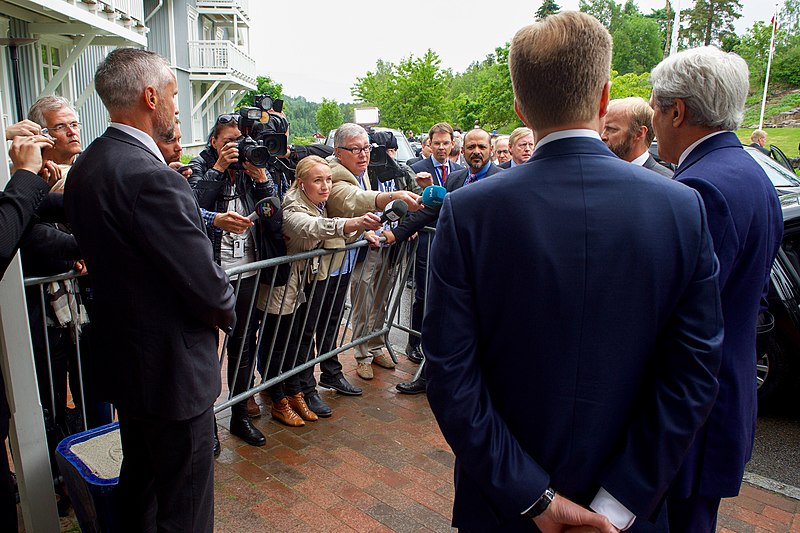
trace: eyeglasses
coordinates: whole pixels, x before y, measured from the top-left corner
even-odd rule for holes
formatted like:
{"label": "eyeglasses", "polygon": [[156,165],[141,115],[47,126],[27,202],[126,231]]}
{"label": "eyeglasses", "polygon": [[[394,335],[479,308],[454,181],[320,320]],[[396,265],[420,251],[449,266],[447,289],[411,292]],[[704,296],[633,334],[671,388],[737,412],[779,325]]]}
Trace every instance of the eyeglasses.
{"label": "eyeglasses", "polygon": [[65,123],[61,123],[49,128],[42,128],[42,135],[48,135],[48,133],[63,133],[68,128],[73,131],[80,131],[81,127],[81,123],[75,121],[67,124]]}
{"label": "eyeglasses", "polygon": [[340,149],[345,150],[353,154],[353,155],[357,155],[361,153],[367,153],[371,152],[372,148],[371,144],[366,146],[362,147],[355,147],[351,148],[345,147],[337,147]]}
{"label": "eyeglasses", "polygon": [[506,149],[504,150],[496,150],[495,154],[509,154],[510,152],[510,151]]}
{"label": "eyeglasses", "polygon": [[238,115],[228,114],[222,114],[224,115],[220,115],[217,119],[217,123],[222,124],[227,124],[232,122],[237,123],[238,123]]}

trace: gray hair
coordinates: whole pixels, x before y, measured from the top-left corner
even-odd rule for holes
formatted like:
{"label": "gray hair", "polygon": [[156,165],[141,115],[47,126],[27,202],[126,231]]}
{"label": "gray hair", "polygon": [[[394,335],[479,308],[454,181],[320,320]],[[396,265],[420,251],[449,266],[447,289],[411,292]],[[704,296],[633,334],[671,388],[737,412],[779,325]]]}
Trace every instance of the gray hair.
{"label": "gray hair", "polygon": [[343,123],[336,131],[334,135],[334,147],[337,148],[344,147],[348,140],[357,137],[368,136],[367,132],[362,126],[352,123]]}
{"label": "gray hair", "polygon": [[640,97],[629,97],[627,98],[610,100],[608,106],[608,111],[618,108],[625,111],[628,122],[628,137],[632,139],[639,131],[642,126],[646,127],[647,131],[644,139],[647,146],[651,144],[655,137],[655,133],[652,124],[654,112],[649,103]]}
{"label": "gray hair", "polygon": [[95,88],[106,108],[111,112],[129,109],[137,102],[146,87],[151,86],[160,91],[173,79],[168,63],[162,56],[150,51],[132,48],[118,48],[110,53],[100,64],[97,69],[95,79]]}
{"label": "gray hair", "polygon": [[759,129],[755,129],[752,133],[750,138],[752,143],[753,142],[757,142],[760,138],[766,141],[767,135],[766,131]]}
{"label": "gray hair", "polygon": [[32,105],[28,112],[27,119],[32,121],[43,127],[48,127],[44,118],[45,113],[54,111],[58,111],[66,107],[78,116],[76,111],[69,100],[61,96],[52,95],[48,95],[40,98]]}
{"label": "gray hair", "polygon": [[731,130],[735,130],[742,122],[745,102],[749,89],[749,70],[746,62],[736,54],[723,52],[715,47],[707,46],[687,50],[671,55],[655,67],[650,75],[653,88],[653,101],[662,110],[670,107],[678,97],[686,104],[688,123]]}

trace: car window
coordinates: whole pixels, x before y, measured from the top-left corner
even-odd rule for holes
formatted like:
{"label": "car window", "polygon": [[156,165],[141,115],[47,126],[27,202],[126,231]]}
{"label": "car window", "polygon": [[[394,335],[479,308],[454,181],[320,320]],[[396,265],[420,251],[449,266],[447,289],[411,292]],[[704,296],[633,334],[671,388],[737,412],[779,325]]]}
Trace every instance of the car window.
{"label": "car window", "polygon": [[746,151],[755,159],[764,170],[774,186],[780,187],[783,186],[800,186],[800,180],[797,176],[790,173],[780,164],[762,153],[747,149]]}

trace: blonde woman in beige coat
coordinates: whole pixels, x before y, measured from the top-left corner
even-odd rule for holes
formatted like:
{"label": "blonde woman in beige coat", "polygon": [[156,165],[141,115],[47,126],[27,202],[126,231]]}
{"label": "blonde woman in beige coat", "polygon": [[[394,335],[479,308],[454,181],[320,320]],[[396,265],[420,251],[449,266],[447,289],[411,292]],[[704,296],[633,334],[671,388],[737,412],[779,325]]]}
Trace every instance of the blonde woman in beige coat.
{"label": "blonde woman in beige coat", "polygon": [[[306,361],[310,351],[310,344],[301,342],[304,332],[301,328],[305,322],[309,341],[324,298],[315,297],[309,306],[306,300],[306,290],[314,280],[321,281],[327,279],[330,267],[335,265],[330,256],[312,259],[308,266],[304,260],[292,264],[289,278],[285,286],[271,288],[263,285],[259,297],[259,307],[268,309],[259,359],[259,370],[266,379],[274,377],[280,370],[287,371]],[[332,182],[330,165],[318,156],[308,156],[297,164],[295,182],[283,199],[283,229],[288,256],[323,246],[327,248],[344,246],[345,241],[364,231],[377,229],[381,225],[379,217],[371,213],[352,218],[328,218],[325,204],[330,194]],[[319,414],[309,408],[300,383],[310,373],[313,380],[313,368],[291,377],[267,390],[272,400],[272,417],[288,426],[302,426],[307,421],[317,420]],[[316,292],[322,293],[324,283],[320,283]],[[272,345],[271,357],[265,356]],[[315,399],[321,400],[314,390]],[[340,256],[335,263],[341,264]]]}

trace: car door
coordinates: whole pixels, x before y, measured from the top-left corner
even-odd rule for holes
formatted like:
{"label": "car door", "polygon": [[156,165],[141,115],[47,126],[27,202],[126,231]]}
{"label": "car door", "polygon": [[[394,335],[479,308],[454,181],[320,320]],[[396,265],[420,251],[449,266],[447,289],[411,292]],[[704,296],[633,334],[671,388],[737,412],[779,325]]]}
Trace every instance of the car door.
{"label": "car door", "polygon": [[770,153],[771,157],[779,163],[790,171],[796,174],[796,173],[789,160],[782,151],[778,147],[774,145],[770,145]]}

